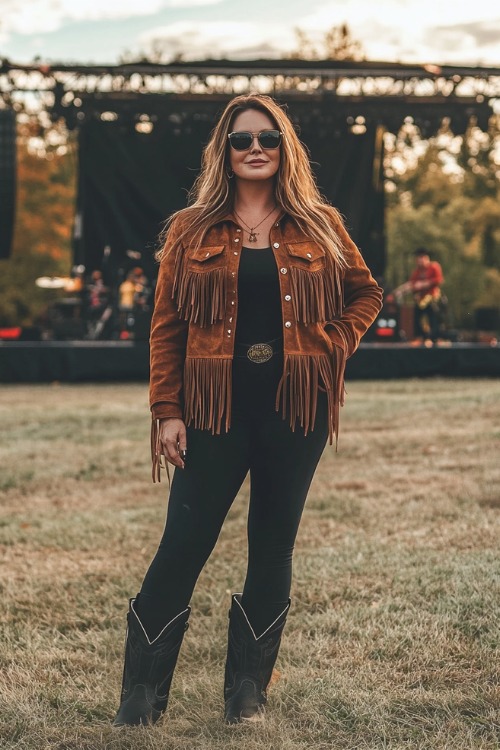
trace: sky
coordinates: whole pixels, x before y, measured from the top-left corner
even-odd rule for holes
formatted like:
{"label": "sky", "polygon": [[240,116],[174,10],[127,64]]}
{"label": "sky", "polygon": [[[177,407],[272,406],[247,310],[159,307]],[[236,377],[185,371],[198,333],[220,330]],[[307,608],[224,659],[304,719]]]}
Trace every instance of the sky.
{"label": "sky", "polygon": [[47,62],[84,63],[117,63],[123,55],[133,60],[148,52],[159,40],[167,60],[182,52],[185,59],[221,58],[246,59],[279,57],[294,50],[296,46],[295,28],[300,27],[312,38],[320,41],[326,29],[347,22],[355,39],[361,42],[366,57],[373,60],[500,66],[500,4],[494,0],[459,0],[452,3],[447,0],[267,0],[106,0],[0,0],[0,56],[16,63],[28,63],[38,57]]}

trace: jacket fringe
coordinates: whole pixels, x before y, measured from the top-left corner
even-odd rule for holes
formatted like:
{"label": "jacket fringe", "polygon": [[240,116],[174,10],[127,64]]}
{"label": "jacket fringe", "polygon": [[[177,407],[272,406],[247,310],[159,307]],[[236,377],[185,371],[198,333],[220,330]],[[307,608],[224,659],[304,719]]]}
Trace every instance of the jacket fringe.
{"label": "jacket fringe", "polygon": [[334,435],[336,450],[338,443],[340,408],[344,403],[344,377],[346,361],[346,353],[339,347],[335,347],[333,353],[317,355],[285,355],[283,374],[278,386],[275,408],[279,411],[281,399],[282,417],[285,418],[289,410],[290,426],[293,432],[297,418],[304,431],[305,436],[314,426],[316,414],[318,388],[322,383],[327,393],[329,433],[329,444],[332,445]]}
{"label": "jacket fringe", "polygon": [[305,324],[330,320],[342,314],[342,286],[339,269],[326,267],[317,271],[305,270],[292,266],[291,270],[292,301],[293,309],[297,320]]}
{"label": "jacket fringe", "polygon": [[198,323],[202,328],[224,318],[226,297],[226,275],[227,271],[225,267],[214,269],[210,271],[193,271],[188,268],[186,263],[182,263],[182,256],[180,251],[176,257],[172,295],[176,300],[179,316],[191,323]]}
{"label": "jacket fringe", "polygon": [[159,420],[153,418],[151,426],[151,448],[152,470],[152,474],[153,484],[157,481],[161,483],[161,469],[166,469],[167,473],[168,481],[170,488],[171,482],[168,461],[164,457],[164,464],[162,461],[162,456],[159,429]]}
{"label": "jacket fringe", "polygon": [[186,357],[184,368],[185,420],[188,425],[193,422],[196,429],[210,429],[214,435],[221,433],[221,426],[225,413],[225,430],[228,431],[230,425],[232,392],[232,358],[196,358]]}
{"label": "jacket fringe", "polygon": [[[323,386],[326,390],[329,428],[328,439],[331,446],[334,436],[336,449],[338,442],[340,407],[344,405],[344,376],[347,356],[340,347],[334,347],[333,353],[317,355],[285,355],[283,374],[278,386],[275,407],[279,412],[281,400],[282,418],[285,419],[288,410],[290,427],[294,432],[297,419],[306,434],[314,428],[316,414],[318,389]],[[186,358],[184,371],[185,421],[188,426],[193,422],[196,429],[209,429],[214,434],[219,434],[224,420],[226,433],[230,428],[232,388],[232,358]],[[153,418],[151,428],[152,482],[161,482],[161,469],[166,469],[170,488],[171,482],[168,461],[162,456],[159,429],[159,420]]]}

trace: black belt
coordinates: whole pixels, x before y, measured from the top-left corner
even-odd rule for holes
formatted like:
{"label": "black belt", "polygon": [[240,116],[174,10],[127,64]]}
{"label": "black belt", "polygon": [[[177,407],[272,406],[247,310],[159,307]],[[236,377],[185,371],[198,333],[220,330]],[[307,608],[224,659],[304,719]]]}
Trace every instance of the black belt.
{"label": "black belt", "polygon": [[234,358],[245,358],[255,363],[263,363],[269,360],[274,355],[282,350],[283,342],[283,337],[279,337],[272,340],[253,344],[239,343],[235,343],[234,352]]}

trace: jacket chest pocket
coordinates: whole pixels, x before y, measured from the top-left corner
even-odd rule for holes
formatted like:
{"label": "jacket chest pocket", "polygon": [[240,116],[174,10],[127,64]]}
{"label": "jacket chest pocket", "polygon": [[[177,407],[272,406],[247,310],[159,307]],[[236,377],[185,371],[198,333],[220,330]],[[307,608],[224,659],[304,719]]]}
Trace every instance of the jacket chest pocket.
{"label": "jacket chest pocket", "polygon": [[180,317],[202,327],[211,325],[224,318],[226,298],[226,272],[227,254],[224,252],[226,245],[204,245],[198,248],[187,249],[178,278],[176,279],[175,296]]}
{"label": "jacket chest pocket", "polygon": [[225,266],[227,256],[224,252],[226,245],[220,245],[210,246],[204,245],[187,251],[186,263],[188,270],[201,273],[210,272]]}
{"label": "jacket chest pocket", "polygon": [[292,303],[296,318],[300,322],[307,324],[329,320],[339,308],[339,288],[334,276],[332,264],[327,263],[325,251],[316,243],[312,241],[304,241],[300,242],[291,242],[286,244],[289,255],[290,275],[290,280],[292,292]]}
{"label": "jacket chest pocket", "polygon": [[326,262],[325,252],[317,243],[310,241],[303,242],[293,242],[285,243],[290,257],[290,265],[298,269],[306,271],[316,271],[324,269]]}

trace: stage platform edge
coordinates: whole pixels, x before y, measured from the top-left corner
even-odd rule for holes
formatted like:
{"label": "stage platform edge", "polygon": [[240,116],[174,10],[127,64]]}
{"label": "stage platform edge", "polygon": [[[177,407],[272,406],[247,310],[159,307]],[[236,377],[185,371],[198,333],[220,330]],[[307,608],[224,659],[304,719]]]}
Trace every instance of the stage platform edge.
{"label": "stage platform edge", "polygon": [[[147,341],[136,342],[106,341],[15,342],[5,341],[0,343],[0,383],[90,382],[115,381],[147,381],[149,374],[149,347]],[[500,345],[455,343],[447,346],[415,347],[404,344],[363,343],[347,364],[346,379],[389,379],[436,376],[457,377],[500,377]]]}

